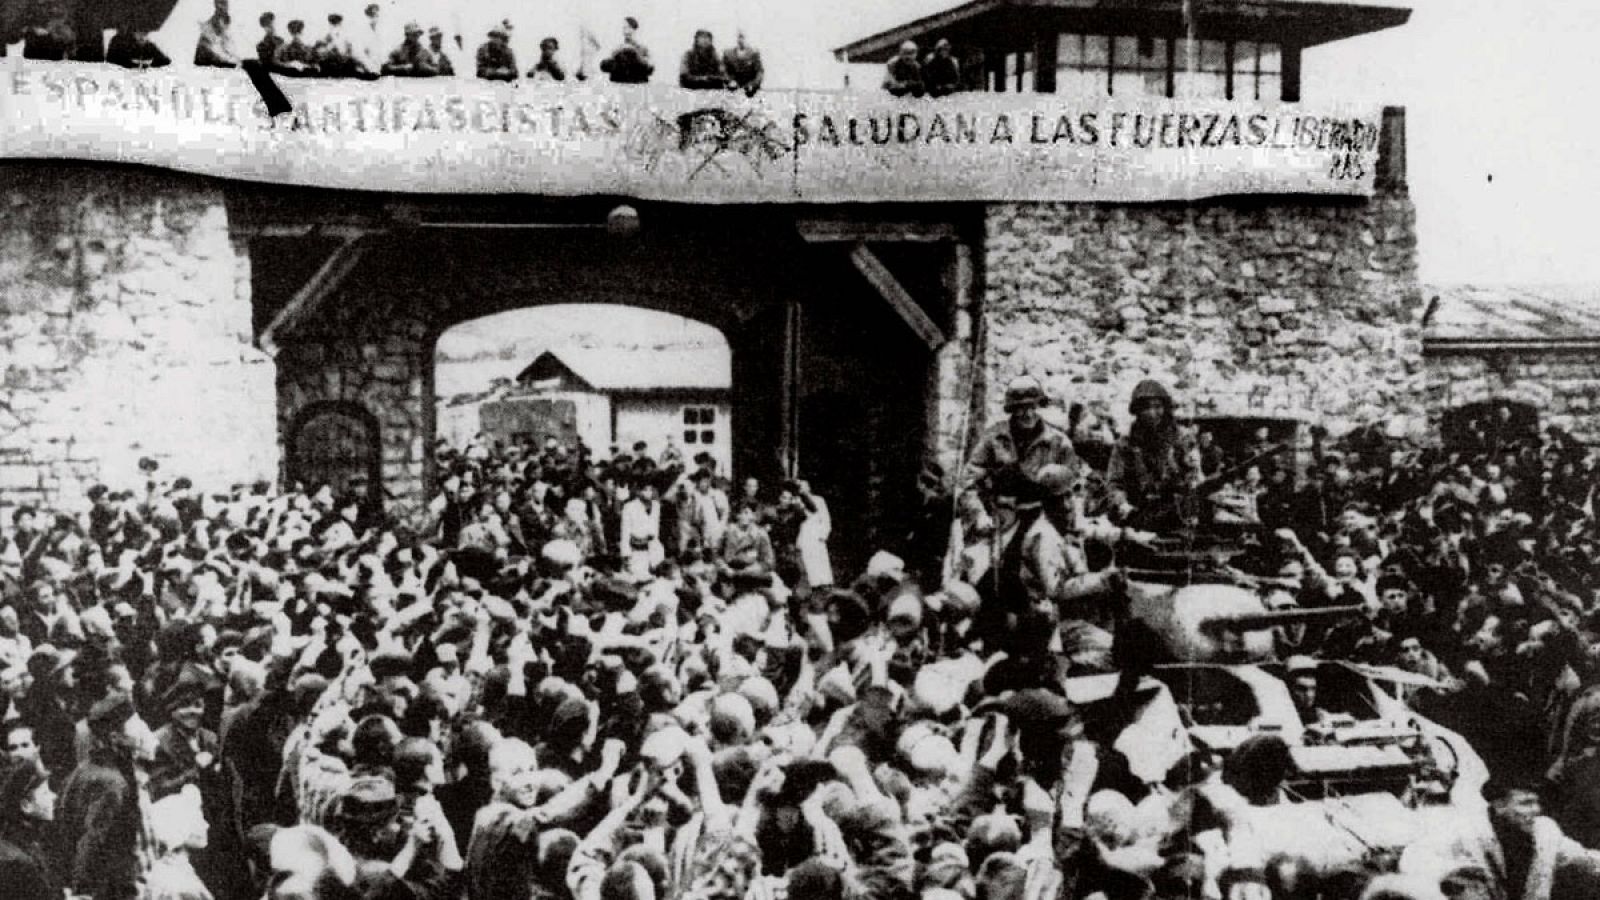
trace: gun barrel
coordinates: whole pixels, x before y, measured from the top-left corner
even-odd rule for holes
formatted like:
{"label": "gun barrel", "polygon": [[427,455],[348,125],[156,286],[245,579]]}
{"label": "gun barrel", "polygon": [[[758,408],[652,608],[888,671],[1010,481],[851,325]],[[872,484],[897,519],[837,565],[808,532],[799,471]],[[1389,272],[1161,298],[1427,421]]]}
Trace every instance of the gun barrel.
{"label": "gun barrel", "polygon": [[1266,630],[1270,628],[1337,620],[1356,617],[1365,614],[1364,606],[1358,605],[1283,610],[1244,614],[1218,616],[1206,619],[1200,625],[1201,629],[1209,633],[1228,631],[1240,632]]}

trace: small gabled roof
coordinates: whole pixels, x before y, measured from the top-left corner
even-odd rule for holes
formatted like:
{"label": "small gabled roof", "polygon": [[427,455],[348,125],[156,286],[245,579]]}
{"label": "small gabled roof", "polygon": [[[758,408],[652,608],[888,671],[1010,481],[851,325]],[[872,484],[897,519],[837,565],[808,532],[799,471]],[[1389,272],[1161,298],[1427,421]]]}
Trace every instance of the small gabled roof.
{"label": "small gabled roof", "polygon": [[727,355],[715,353],[709,348],[668,347],[627,349],[567,348],[544,351],[517,376],[516,381],[521,384],[560,378],[572,380],[595,391],[604,393],[703,390],[728,390],[732,387],[731,366]]}

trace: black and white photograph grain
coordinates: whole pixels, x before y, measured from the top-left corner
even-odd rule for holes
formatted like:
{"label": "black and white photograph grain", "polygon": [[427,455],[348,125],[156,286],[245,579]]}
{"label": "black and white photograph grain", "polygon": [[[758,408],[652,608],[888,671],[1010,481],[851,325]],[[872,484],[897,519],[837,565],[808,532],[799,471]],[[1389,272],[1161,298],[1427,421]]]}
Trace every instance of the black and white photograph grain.
{"label": "black and white photograph grain", "polygon": [[1600,892],[1600,178],[1594,75],[1600,4],[1558,0],[0,0],[0,900],[1596,900]]}

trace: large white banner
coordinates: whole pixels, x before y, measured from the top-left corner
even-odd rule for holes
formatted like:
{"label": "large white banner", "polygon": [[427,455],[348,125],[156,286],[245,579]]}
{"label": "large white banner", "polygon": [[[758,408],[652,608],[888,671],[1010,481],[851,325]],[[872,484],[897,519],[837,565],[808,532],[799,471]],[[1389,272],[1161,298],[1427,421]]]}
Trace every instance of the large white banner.
{"label": "large white banner", "polygon": [[1089,100],[1042,94],[961,94],[937,100],[826,92],[770,92],[756,96],[613,84],[504,84],[457,78],[344,81],[277,78],[294,111],[273,117],[243,71],[211,69],[139,72],[88,64],[28,62],[9,58],[0,63],[0,157],[80,159],[148,164],[214,176],[320,187],[444,193],[612,194],[655,200],[703,203],[957,201],[1157,201],[1239,194],[1363,195],[1372,193],[1381,119],[1380,108],[1101,98]]}

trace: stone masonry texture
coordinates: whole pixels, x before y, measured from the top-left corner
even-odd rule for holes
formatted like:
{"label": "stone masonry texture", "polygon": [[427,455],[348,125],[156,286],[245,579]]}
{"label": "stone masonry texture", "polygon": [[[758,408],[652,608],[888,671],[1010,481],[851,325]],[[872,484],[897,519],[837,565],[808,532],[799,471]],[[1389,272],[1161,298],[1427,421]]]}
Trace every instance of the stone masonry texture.
{"label": "stone masonry texture", "polygon": [[1395,420],[1404,432],[1425,435],[1429,423],[1421,411],[1427,385],[1422,353],[1413,205],[1404,192],[1382,191],[1368,200],[1293,198],[1140,205],[1013,204],[989,206],[984,237],[985,418],[997,422],[1005,383],[1019,374],[1035,375],[1062,406],[1079,401],[1126,424],[1128,399],[1137,381],[1155,377],[1170,387],[1185,415],[1284,416],[1322,425],[1335,434],[1359,425]]}
{"label": "stone masonry texture", "polygon": [[131,169],[50,164],[0,166],[0,512],[28,502],[81,509],[88,486],[140,487],[145,479],[136,466],[141,456],[158,460],[163,478],[190,477],[196,485],[220,488],[276,475],[273,362],[252,345],[249,258],[231,239],[220,187],[202,180]]}

